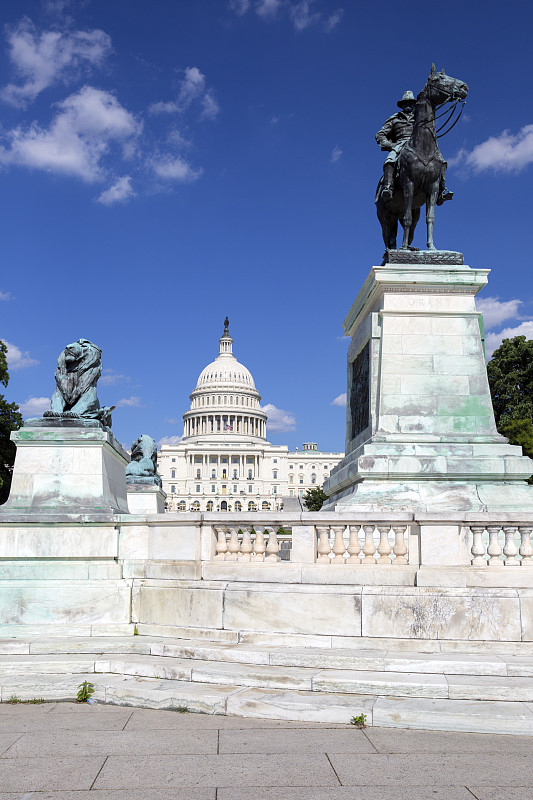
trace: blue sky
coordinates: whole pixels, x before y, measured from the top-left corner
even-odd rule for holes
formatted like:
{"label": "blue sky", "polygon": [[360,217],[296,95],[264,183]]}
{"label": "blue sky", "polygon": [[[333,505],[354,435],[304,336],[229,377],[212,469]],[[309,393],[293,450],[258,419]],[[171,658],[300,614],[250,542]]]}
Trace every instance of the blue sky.
{"label": "blue sky", "polygon": [[[462,120],[441,143],[455,200],[436,210],[436,247],[463,251],[470,266],[493,269],[482,303],[491,348],[505,335],[533,334],[530,239],[533,180],[533,134],[530,41],[533,12],[530,2],[454,2],[443,4],[307,0],[3,0],[0,22],[0,184],[3,196],[0,220],[0,337],[9,343],[10,383],[6,393],[30,416],[42,412],[54,388],[53,374],[57,355],[69,341],[87,337],[102,347],[104,372],[98,388],[101,404],[117,404],[112,429],[127,446],[136,436],[179,437],[188,400],[201,369],[215,357],[227,313],[236,356],[250,369],[271,415],[269,441],[294,447],[312,439],[324,450],[344,450],[345,344],[340,325],[371,266],[380,263],[383,247],[372,198],[384,159],[373,137],[405,90],[421,91],[432,63],[468,83],[470,91]],[[423,224],[413,243],[424,247]]]}

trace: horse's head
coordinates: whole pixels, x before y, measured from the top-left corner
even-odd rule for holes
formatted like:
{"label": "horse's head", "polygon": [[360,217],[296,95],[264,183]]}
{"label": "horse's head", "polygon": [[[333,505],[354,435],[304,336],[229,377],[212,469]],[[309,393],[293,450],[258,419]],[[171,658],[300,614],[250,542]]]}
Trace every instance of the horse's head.
{"label": "horse's head", "polygon": [[433,106],[440,105],[447,102],[454,101],[464,101],[468,93],[468,87],[466,83],[450,76],[446,75],[444,69],[437,73],[433,64],[428,79],[424,88],[420,94],[424,94]]}

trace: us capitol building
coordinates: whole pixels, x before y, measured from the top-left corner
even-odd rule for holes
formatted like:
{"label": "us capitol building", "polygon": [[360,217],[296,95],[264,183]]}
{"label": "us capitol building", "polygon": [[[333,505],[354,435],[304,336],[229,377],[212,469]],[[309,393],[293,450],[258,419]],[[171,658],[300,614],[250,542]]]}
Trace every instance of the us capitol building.
{"label": "us capitol building", "polygon": [[300,497],[309,488],[321,486],[345,453],[318,451],[316,443],[304,443],[302,451],[289,452],[288,446],[271,444],[266,440],[267,415],[260,407],[260,397],[250,371],[237,361],[232,351],[233,341],[229,333],[229,322],[226,317],[218,358],[204,368],[190,397],[191,407],[184,415],[184,436],[177,445],[162,445],[157,462],[167,497],[168,511],[277,511],[283,506],[283,497]]}

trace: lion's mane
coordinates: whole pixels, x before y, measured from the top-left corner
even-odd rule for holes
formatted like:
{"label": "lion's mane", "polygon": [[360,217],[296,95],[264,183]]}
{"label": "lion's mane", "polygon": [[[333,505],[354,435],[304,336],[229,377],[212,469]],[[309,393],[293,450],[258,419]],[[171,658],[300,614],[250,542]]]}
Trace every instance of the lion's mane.
{"label": "lion's mane", "polygon": [[68,345],[59,356],[55,377],[57,387],[65,401],[65,411],[70,410],[88,390],[96,385],[102,371],[101,358],[101,349],[88,340],[80,338],[75,344],[79,346],[79,352],[74,361],[67,361],[67,354],[72,351],[72,345]]}

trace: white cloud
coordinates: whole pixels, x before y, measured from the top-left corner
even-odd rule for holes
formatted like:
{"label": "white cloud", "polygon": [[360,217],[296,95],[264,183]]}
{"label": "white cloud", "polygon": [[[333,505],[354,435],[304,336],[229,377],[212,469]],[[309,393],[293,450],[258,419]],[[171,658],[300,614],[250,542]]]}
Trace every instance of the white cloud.
{"label": "white cloud", "polygon": [[[325,19],[322,11],[316,9],[316,0],[255,0],[254,8],[257,15],[265,20],[270,21],[280,16],[279,12],[285,12],[289,17],[296,31],[302,31],[322,22],[324,31],[330,32],[338,25],[344,13],[342,8],[336,9]],[[228,7],[239,16],[243,16],[251,7],[251,0],[229,0]]]}
{"label": "white cloud", "polygon": [[282,4],[281,0],[257,0],[255,7],[256,13],[260,16],[266,19],[272,18],[276,16],[278,11]]}
{"label": "white cloud", "polygon": [[135,196],[136,194],[131,185],[131,176],[124,176],[120,178],[106,190],[101,193],[97,199],[97,202],[106,205],[110,205],[121,202],[125,202]]}
{"label": "white cloud", "polygon": [[31,357],[29,351],[23,351],[15,345],[3,339],[3,341],[7,348],[7,354],[8,368],[13,371],[37,365],[39,361]]}
{"label": "white cloud", "polygon": [[331,401],[331,405],[343,407],[346,407],[347,403],[347,394],[346,392],[341,394],[336,397]]}
{"label": "white cloud", "polygon": [[149,107],[149,112],[153,114],[170,114],[183,113],[196,103],[200,106],[200,119],[214,119],[220,111],[220,107],[211,88],[207,88],[205,75],[196,67],[187,67],[184,72],[184,76],[180,83],[177,99],[169,101],[160,101],[152,103]]}
{"label": "white cloud", "polygon": [[33,417],[38,417],[42,416],[43,412],[49,410],[51,401],[49,397],[35,397],[31,396],[24,402],[19,404],[20,410],[24,418]]}
{"label": "white cloud", "polygon": [[137,396],[130,396],[130,397],[119,400],[116,405],[119,407],[131,407],[140,408],[144,407],[141,401],[141,398]]}
{"label": "white cloud", "polygon": [[202,110],[200,115],[201,119],[214,119],[218,114],[220,110],[220,107],[214,96],[212,90],[208,90],[203,97],[201,102],[201,106]]}
{"label": "white cloud", "polygon": [[32,22],[26,17],[8,30],[7,35],[11,61],[19,80],[18,83],[10,83],[2,89],[0,95],[3,100],[17,107],[25,107],[36,98],[38,94],[55,82],[68,80],[81,68],[90,69],[101,66],[111,52],[111,39],[104,31],[98,30],[61,32],[56,30],[48,30],[39,33]]}
{"label": "white cloud", "polygon": [[184,183],[188,182],[192,182],[198,179],[202,173],[201,169],[194,169],[188,161],[178,156],[174,157],[170,156],[164,156],[162,157],[155,157],[151,159],[149,163],[155,174],[159,177],[166,180],[173,180]]}
{"label": "white cloud", "polygon": [[244,15],[248,10],[250,6],[250,0],[229,0],[229,8],[235,12],[239,16]]}
{"label": "white cloud", "polygon": [[321,17],[321,13],[319,12],[312,11],[312,6],[313,0],[302,0],[290,8],[290,15],[294,26],[297,31],[302,31],[318,22]]}
{"label": "white cloud", "polygon": [[343,152],[341,148],[337,145],[333,148],[330,159],[331,163],[335,163],[340,160],[340,159],[343,154]]}
{"label": "white cloud", "polygon": [[79,177],[90,183],[106,175],[102,160],[113,141],[125,146],[141,132],[141,125],[118,101],[112,94],[86,85],[79,91],[58,104],[60,110],[48,129],[44,129],[35,122],[27,128],[18,127],[8,133],[9,149],[0,149],[0,161]]}
{"label": "white cloud", "polygon": [[129,382],[131,380],[129,376],[116,372],[109,368],[105,368],[99,382],[100,385],[115,385],[119,383],[125,382]]}
{"label": "white cloud", "polygon": [[458,153],[449,163],[457,165],[462,163],[478,172],[491,169],[496,172],[516,173],[524,169],[533,162],[533,124],[527,124],[516,135],[507,130],[503,131],[499,136],[491,137],[484,142],[476,146],[469,152],[465,149],[461,149]]}
{"label": "white cloud", "polygon": [[183,435],[174,435],[172,436],[166,436],[161,438],[157,443],[157,447],[159,448],[163,445],[172,445],[179,444],[183,438]]}
{"label": "white cloud", "polygon": [[342,18],[345,11],[341,8],[333,12],[329,17],[324,24],[324,27],[327,32],[329,32],[335,28]]}
{"label": "white cloud", "polygon": [[485,348],[487,357],[490,358],[494,350],[498,348],[504,339],[511,338],[522,335],[529,339],[533,339],[533,320],[527,320],[514,327],[509,327],[497,333],[493,331],[485,336]]}
{"label": "white cloud", "polygon": [[294,430],[296,426],[296,419],[291,413],[278,408],[272,404],[267,404],[261,408],[267,415],[267,427],[272,431],[276,431],[281,432]]}
{"label": "white cloud", "polygon": [[9,301],[11,298],[11,293],[9,292],[4,292],[0,290],[0,301]]}
{"label": "white cloud", "polygon": [[486,329],[490,329],[500,324],[506,320],[517,317],[518,309],[522,301],[518,299],[514,299],[509,301],[501,301],[497,298],[485,297],[476,301],[477,310],[483,314],[484,324]]}

